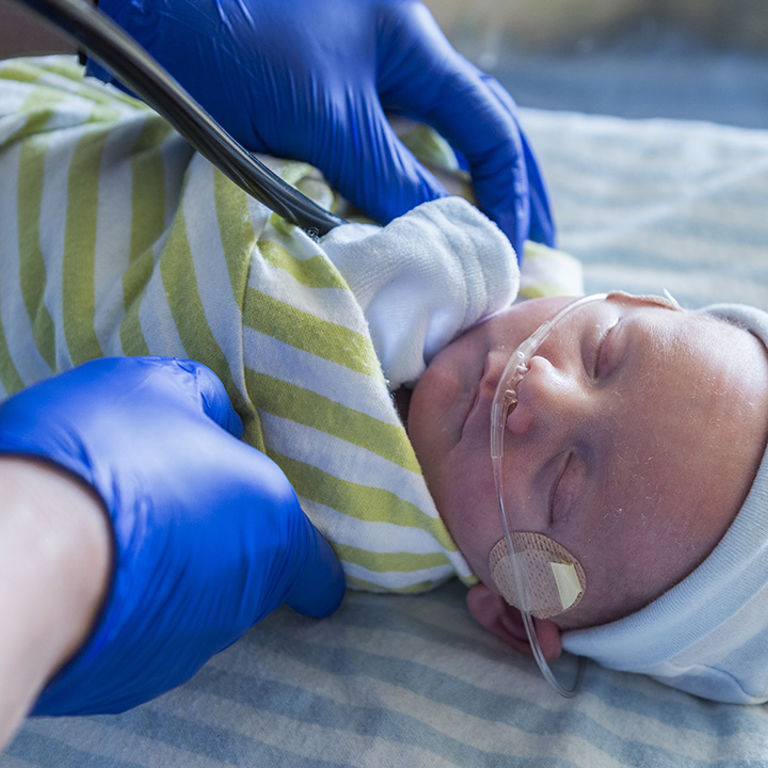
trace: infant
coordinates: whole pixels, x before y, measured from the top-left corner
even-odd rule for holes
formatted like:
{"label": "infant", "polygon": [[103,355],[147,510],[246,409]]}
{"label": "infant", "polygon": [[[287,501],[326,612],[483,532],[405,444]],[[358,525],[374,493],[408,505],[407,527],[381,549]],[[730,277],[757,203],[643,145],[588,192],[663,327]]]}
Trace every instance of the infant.
{"label": "infant", "polygon": [[[568,611],[537,622],[537,632],[546,657],[555,658],[563,647],[614,668],[644,672],[690,692],[718,700],[761,702],[768,696],[763,632],[768,580],[766,505],[768,414],[768,314],[748,307],[721,305],[702,312],[688,312],[668,300],[615,293],[600,301],[590,302],[568,314],[537,351],[517,389],[517,402],[506,420],[505,503],[515,529],[546,534],[575,555],[584,570],[586,585],[583,598]],[[568,299],[531,300],[508,309],[479,324],[437,354],[417,384],[410,402],[408,430],[430,490],[451,533],[481,584],[471,589],[468,602],[474,617],[518,649],[528,645],[517,613],[500,596],[488,567],[488,552],[503,535],[489,453],[490,402],[511,352],[542,322],[549,319]]]}
{"label": "infant", "polygon": [[[82,71],[63,59],[0,63],[0,362],[0,396],[97,355],[156,354],[193,357],[219,374],[245,424],[245,440],[269,454],[289,477],[307,514],[333,544],[352,588],[407,592],[425,591],[456,573],[470,587],[469,606],[480,622],[519,648],[525,645],[513,608],[503,600],[489,570],[488,553],[503,534],[490,463],[490,398],[513,349],[569,299],[547,298],[510,305],[519,287],[515,255],[497,228],[459,197],[425,204],[384,228],[361,223],[338,228],[316,243],[234,187],[143,105],[100,84],[82,80]],[[758,653],[765,574],[761,504],[768,401],[764,314],[744,307],[687,313],[668,301],[613,294],[574,310],[544,343],[518,387],[518,400],[506,419],[504,486],[516,530],[544,533],[570,551],[585,570],[585,594],[571,609],[537,623],[547,657],[565,648],[616,668],[644,672],[691,692],[725,701],[768,700],[768,675]],[[284,177],[329,207],[334,197],[318,176],[302,164],[271,161]],[[413,387],[405,429],[389,392]],[[573,267],[567,257],[548,251],[537,263],[556,260],[561,274]],[[539,252],[532,245],[525,264],[535,266]],[[578,280],[559,288],[579,292]]]}

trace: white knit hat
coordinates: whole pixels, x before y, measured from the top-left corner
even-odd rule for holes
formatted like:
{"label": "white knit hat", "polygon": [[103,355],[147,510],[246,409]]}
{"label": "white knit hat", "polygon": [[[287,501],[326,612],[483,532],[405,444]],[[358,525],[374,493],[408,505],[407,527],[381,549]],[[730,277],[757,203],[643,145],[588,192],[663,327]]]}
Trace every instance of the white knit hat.
{"label": "white knit hat", "polygon": [[[682,581],[640,611],[609,624],[563,633],[563,646],[569,652],[591,658],[608,668],[647,674],[668,685],[716,701],[742,703],[762,703],[768,700],[768,454],[766,450],[748,496],[724,536],[709,556]],[[750,330],[768,349],[768,313],[743,305],[720,304],[708,307],[703,311]]]}

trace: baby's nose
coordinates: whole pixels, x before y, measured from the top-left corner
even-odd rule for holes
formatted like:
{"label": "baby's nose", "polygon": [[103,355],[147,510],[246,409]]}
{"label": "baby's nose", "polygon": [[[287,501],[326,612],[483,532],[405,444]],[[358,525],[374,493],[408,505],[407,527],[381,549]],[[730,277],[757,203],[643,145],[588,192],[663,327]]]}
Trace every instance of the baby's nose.
{"label": "baby's nose", "polygon": [[576,420],[581,420],[588,406],[584,389],[574,375],[568,371],[557,368],[546,357],[534,356],[529,362],[527,370],[517,387],[517,402],[510,411],[507,420],[507,429],[516,434],[522,435],[540,431],[562,431]]}

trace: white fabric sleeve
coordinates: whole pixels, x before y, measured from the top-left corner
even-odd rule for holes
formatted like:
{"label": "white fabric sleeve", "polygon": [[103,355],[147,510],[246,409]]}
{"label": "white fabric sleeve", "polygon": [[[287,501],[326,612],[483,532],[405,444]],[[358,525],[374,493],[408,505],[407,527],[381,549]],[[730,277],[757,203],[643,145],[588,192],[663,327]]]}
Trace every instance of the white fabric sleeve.
{"label": "white fabric sleeve", "polygon": [[373,343],[391,390],[416,381],[434,355],[458,335],[481,319],[503,308],[516,298],[519,285],[519,273],[514,250],[499,228],[477,209],[462,198],[448,197],[422,204],[383,227],[352,223],[336,227],[321,239],[321,246],[345,279],[360,305],[368,323]]}

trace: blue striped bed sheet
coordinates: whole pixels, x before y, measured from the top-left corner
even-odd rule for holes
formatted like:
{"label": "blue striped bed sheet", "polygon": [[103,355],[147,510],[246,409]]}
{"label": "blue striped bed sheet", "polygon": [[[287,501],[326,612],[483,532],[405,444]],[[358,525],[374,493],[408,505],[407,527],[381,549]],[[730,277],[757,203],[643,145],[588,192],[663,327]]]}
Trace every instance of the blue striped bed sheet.
{"label": "blue striped bed sheet", "polygon": [[[315,622],[282,608],[229,649],[211,660],[188,684],[130,712],[115,716],[29,720],[0,758],[0,768],[182,768],[221,768],[228,766],[510,766],[547,768],[768,766],[768,708],[709,703],[662,686],[646,678],[608,671],[586,662],[579,695],[566,701],[549,689],[530,660],[515,655],[474,623],[464,607],[464,587],[454,582],[419,597],[349,593],[340,611],[328,621]],[[704,124],[664,121],[632,121],[567,113],[523,111],[523,119],[548,179],[560,230],[560,246],[583,260],[588,291],[618,288],[639,292],[670,291],[683,304],[694,307],[721,300],[750,302],[768,309],[768,133]]]}

